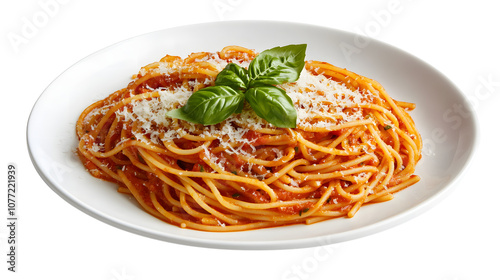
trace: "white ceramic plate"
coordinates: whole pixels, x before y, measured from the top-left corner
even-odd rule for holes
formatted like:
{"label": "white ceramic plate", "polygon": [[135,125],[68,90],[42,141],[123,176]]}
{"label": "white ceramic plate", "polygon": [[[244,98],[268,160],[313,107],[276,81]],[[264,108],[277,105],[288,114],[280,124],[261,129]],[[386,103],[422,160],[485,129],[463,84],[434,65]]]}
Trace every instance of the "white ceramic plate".
{"label": "white ceramic plate", "polygon": [[[309,247],[344,241],[372,234],[399,224],[421,213],[440,200],[456,182],[470,161],[477,138],[477,127],[471,107],[459,90],[444,76],[426,63],[403,51],[383,43],[346,32],[315,26],[294,23],[238,21],[234,22],[218,22],[173,28],[143,35],[116,44],[99,51],[78,62],[63,73],[45,90],[36,103],[30,116],[27,128],[27,140],[31,158],[41,177],[55,192],[72,205],[103,222],[128,231],[165,241],[202,247],[241,249],[275,249]],[[163,222],[149,215],[127,196],[117,193],[114,185],[91,177],[82,166],[75,154],[77,143],[74,126],[80,112],[90,104],[127,85],[132,74],[137,73],[141,66],[158,60],[167,53],[184,57],[192,52],[205,51],[217,51],[228,45],[240,45],[261,51],[272,47],[299,43],[308,43],[307,59],[326,61],[379,81],[394,99],[417,103],[417,109],[411,113],[424,139],[424,155],[415,172],[423,178],[419,183],[397,194],[394,201],[363,207],[353,219],[340,218],[308,226],[299,225],[232,233],[213,233],[182,229]]]}

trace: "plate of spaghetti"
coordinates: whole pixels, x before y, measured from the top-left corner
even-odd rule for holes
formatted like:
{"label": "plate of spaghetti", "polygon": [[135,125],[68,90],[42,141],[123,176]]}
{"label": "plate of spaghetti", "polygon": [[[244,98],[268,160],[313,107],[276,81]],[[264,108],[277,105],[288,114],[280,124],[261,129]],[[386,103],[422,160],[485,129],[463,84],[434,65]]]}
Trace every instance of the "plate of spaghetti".
{"label": "plate of spaghetti", "polygon": [[[34,166],[47,184],[66,201],[89,215],[118,228],[160,240],[196,246],[239,249],[280,249],[324,245],[369,235],[402,223],[430,208],[450,191],[470,161],[476,141],[475,117],[469,104],[457,88],[434,68],[405,52],[372,39],[362,38],[367,44],[359,45],[359,35],[321,27],[293,23],[235,21],[178,27],[138,36],[108,47],[83,59],[61,74],[44,92],[36,103],[30,116],[27,131],[28,146]],[[213,33],[221,34],[215,41]]]}

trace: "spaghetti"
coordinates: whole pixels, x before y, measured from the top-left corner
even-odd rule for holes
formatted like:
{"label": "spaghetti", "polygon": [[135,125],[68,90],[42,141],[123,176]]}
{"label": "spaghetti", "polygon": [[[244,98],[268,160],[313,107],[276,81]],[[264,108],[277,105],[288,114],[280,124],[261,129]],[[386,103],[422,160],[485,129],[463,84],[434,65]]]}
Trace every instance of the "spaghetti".
{"label": "spaghetti", "polygon": [[415,108],[415,104],[393,100],[378,82],[324,62],[308,61],[297,82],[278,85],[291,97],[297,112],[297,128],[277,128],[258,117],[247,105],[242,111],[215,125],[204,126],[166,116],[167,111],[182,107],[193,92],[212,85],[218,73],[229,63],[235,63],[245,68],[257,54],[252,50],[235,46],[229,46],[216,53],[202,52],[190,54],[186,59],[169,55],[140,69],[128,86],[89,106],[83,111],[76,124],[79,157],[92,176],[117,183],[119,192],[132,195],[147,212],[160,219],[180,227],[206,231],[237,231],[301,223],[310,224],[338,217],[353,217],[362,205],[391,200],[395,193],[419,181],[419,177],[413,174],[421,156],[422,142],[414,123],[408,112]]}

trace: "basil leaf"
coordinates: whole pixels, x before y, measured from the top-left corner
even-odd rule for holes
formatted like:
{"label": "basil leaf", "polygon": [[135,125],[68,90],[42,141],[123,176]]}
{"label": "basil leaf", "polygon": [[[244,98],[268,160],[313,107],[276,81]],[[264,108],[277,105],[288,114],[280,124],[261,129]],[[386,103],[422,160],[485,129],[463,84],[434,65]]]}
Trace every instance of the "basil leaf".
{"label": "basil leaf", "polygon": [[249,81],[248,71],[244,68],[243,68],[238,65],[233,63],[229,63],[217,76],[215,81],[215,85],[218,86],[220,85],[229,86],[237,90],[245,90]]}
{"label": "basil leaf", "polygon": [[167,116],[178,119],[187,121],[193,123],[199,123],[187,113],[184,111],[183,107],[180,108],[168,111],[166,114],[166,116]]}
{"label": "basil leaf", "polygon": [[250,80],[249,87],[264,85],[276,85],[296,81],[299,77],[302,70],[305,64],[305,53],[307,45],[305,43],[300,45],[290,45],[282,47],[277,47],[264,51],[254,58],[250,64],[248,70]]}
{"label": "basil leaf", "polygon": [[245,97],[257,115],[277,127],[292,128],[296,127],[297,114],[291,99],[284,90],[273,86],[261,86],[248,89],[245,95]]}
{"label": "basil leaf", "polygon": [[228,86],[212,86],[196,91],[189,99],[184,107],[167,112],[167,116],[205,125],[210,125],[219,123],[226,119],[231,115],[242,108],[242,104],[244,101],[244,94],[240,91],[235,90]]}
{"label": "basil leaf", "polygon": [[296,128],[297,115],[292,101],[285,91],[274,86],[279,84],[297,81],[304,66],[306,44],[290,45],[282,47],[277,47],[264,51],[251,61],[248,70],[234,63],[229,63],[217,76],[215,80],[215,86],[205,88],[194,93],[189,99],[184,107],[167,112],[167,116],[205,125],[216,124],[225,120],[233,113],[241,113],[246,99],[257,115],[278,127]]}

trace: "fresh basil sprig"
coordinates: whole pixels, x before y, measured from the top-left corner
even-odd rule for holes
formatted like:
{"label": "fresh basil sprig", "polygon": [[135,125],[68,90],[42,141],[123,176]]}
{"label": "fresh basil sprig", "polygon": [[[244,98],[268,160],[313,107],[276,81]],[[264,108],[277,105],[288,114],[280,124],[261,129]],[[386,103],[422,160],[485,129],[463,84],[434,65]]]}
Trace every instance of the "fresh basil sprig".
{"label": "fresh basil sprig", "polygon": [[271,48],[262,52],[253,59],[249,65],[248,70],[234,63],[230,63],[216,76],[215,85],[195,91],[183,107],[167,112],[167,116],[205,125],[210,125],[219,123],[226,119],[234,113],[241,113],[246,100],[257,115],[277,127],[295,128],[297,116],[292,100],[284,91],[275,85],[297,81],[305,64],[305,58],[306,44]]}

